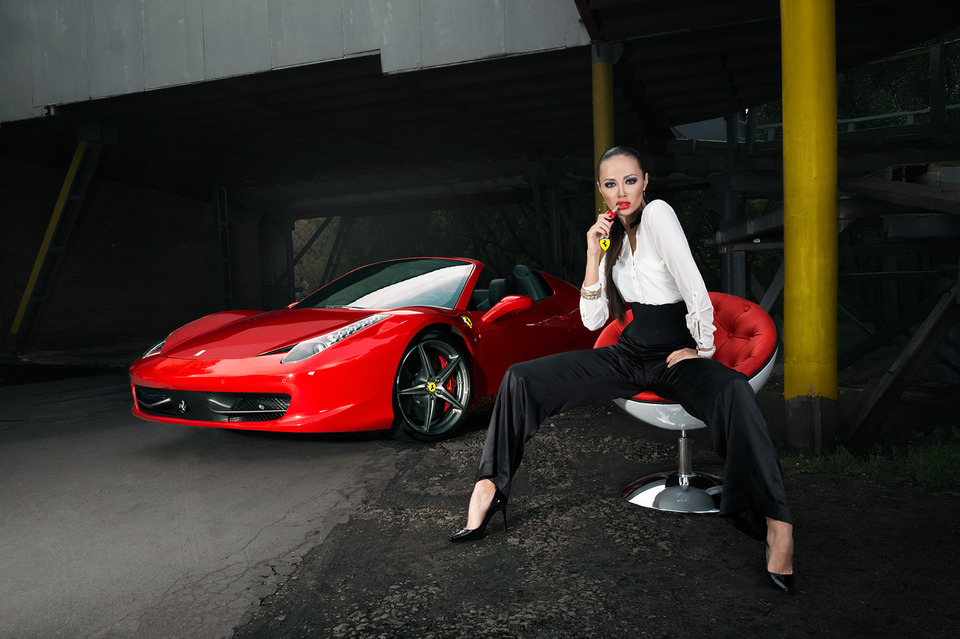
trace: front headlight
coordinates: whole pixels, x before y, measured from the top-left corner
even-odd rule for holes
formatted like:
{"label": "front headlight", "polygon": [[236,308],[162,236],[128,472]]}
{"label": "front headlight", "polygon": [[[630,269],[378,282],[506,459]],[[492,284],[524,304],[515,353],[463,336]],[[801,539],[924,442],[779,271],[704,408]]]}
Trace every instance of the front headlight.
{"label": "front headlight", "polygon": [[146,351],[140,358],[146,358],[150,356],[158,354],[162,349],[164,345],[166,340],[164,339]]}
{"label": "front headlight", "polygon": [[390,316],[386,314],[375,314],[324,335],[306,340],[296,345],[280,362],[285,364],[299,362],[312,356],[354,334]]}

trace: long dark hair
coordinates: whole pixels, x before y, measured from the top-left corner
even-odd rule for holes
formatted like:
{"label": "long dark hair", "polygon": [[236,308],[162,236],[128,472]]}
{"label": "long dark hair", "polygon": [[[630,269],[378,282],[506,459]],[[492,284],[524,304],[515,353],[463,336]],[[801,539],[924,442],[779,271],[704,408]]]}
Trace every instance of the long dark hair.
{"label": "long dark hair", "polygon": [[[622,248],[626,233],[624,226],[620,223],[614,223],[611,228],[609,247],[605,253],[607,258],[604,264],[604,269],[607,286],[608,312],[611,317],[622,323],[626,317],[626,305],[613,279],[613,266]],[[615,156],[626,156],[635,159],[641,171],[641,180],[646,173],[640,154],[633,148],[626,146],[614,146],[603,153],[598,162],[597,169],[597,179],[599,184],[600,176],[600,168],[605,161]],[[640,215],[646,205],[645,194],[641,204]]]}

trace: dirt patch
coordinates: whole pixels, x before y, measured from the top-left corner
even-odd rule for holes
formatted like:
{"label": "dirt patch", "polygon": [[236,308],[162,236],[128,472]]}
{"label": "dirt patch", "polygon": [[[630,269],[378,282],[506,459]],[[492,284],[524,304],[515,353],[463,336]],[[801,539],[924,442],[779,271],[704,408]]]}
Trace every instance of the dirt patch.
{"label": "dirt patch", "polygon": [[[611,404],[574,410],[550,419],[529,445],[508,508],[509,531],[504,533],[497,518],[489,536],[480,542],[452,545],[447,538],[464,524],[468,496],[484,438],[484,416],[475,417],[472,430],[456,440],[414,450],[387,489],[306,556],[296,573],[234,632],[236,637],[733,637],[953,637],[960,621],[954,593],[960,592],[960,495],[931,493],[907,484],[882,485],[865,478],[802,474],[787,466],[787,490],[796,526],[797,593],[787,597],[766,587],[762,546],[714,516],[680,515],[639,508],[620,499],[620,489],[637,478],[675,465],[674,435],[640,425]],[[696,437],[695,469],[722,475],[722,461],[709,450],[705,433]]]}

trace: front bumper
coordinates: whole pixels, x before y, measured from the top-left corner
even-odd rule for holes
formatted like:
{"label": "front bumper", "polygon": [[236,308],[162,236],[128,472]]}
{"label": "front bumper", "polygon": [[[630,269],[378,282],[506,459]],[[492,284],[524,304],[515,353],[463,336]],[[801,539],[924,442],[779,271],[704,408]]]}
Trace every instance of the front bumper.
{"label": "front bumper", "polygon": [[133,384],[133,390],[137,406],[145,414],[158,417],[170,417],[209,422],[268,422],[282,419],[290,407],[291,397],[287,394],[235,393],[178,390],[150,387]]}
{"label": "front bumper", "polygon": [[396,363],[387,357],[382,365],[368,352],[352,358],[345,348],[340,350],[337,360],[310,359],[299,365],[280,364],[281,354],[242,360],[190,360],[170,358],[158,355],[139,360],[130,369],[131,388],[134,400],[133,414],[143,419],[159,422],[224,428],[293,432],[342,432],[384,430],[391,427],[393,420],[392,394]]}

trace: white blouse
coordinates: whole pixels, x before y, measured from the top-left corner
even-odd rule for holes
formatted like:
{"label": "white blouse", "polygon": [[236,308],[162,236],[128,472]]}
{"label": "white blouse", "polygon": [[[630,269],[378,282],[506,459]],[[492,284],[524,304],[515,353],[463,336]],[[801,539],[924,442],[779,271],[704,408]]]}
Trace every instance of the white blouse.
{"label": "white blouse", "polygon": [[[634,302],[653,305],[671,304],[683,300],[687,308],[686,323],[701,356],[711,356],[714,351],[713,332],[713,308],[703,279],[697,267],[674,209],[663,200],[653,200],[643,209],[636,236],[636,251],[632,253],[629,240],[626,236],[612,272],[613,278],[624,301],[629,304]],[[605,325],[609,317],[606,289],[605,260],[610,256],[606,255],[600,260],[600,282],[584,289],[588,291],[602,290],[599,298],[590,300],[580,297],[581,320],[587,329],[596,330]]]}

